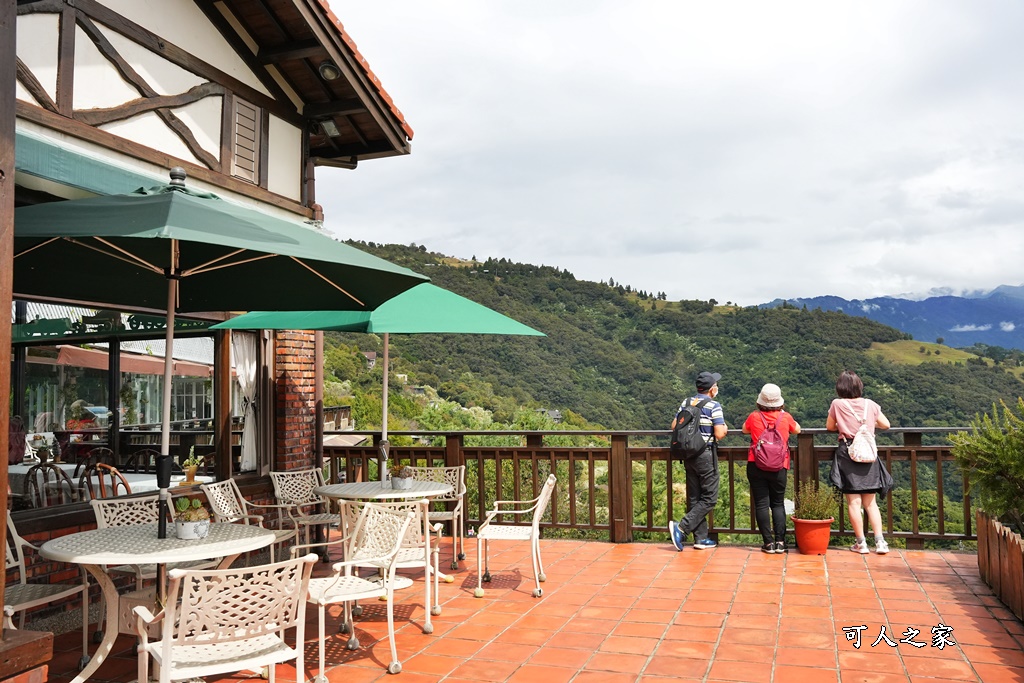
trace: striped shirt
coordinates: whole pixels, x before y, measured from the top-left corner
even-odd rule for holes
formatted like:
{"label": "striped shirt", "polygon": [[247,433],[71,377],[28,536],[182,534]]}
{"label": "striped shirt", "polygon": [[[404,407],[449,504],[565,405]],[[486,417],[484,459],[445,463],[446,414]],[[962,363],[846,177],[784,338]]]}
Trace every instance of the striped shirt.
{"label": "striped shirt", "polygon": [[679,413],[686,407],[695,405],[701,401],[707,399],[707,402],[701,410],[700,425],[700,429],[705,441],[710,442],[712,439],[714,425],[725,425],[723,412],[721,404],[704,394],[699,394],[683,401],[677,411],[677,421]]}

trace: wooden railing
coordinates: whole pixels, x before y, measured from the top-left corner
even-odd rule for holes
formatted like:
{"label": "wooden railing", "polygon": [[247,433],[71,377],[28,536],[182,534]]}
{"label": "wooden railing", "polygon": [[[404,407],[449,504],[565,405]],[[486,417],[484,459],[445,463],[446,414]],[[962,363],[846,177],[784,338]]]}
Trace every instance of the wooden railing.
{"label": "wooden railing", "polygon": [[[665,431],[582,432],[552,431],[548,432],[391,432],[436,445],[390,446],[390,459],[417,465],[467,465],[468,525],[476,525],[496,499],[527,499],[535,496],[548,473],[554,472],[559,479],[547,527],[581,535],[601,536],[616,542],[662,538],[669,519],[678,519],[685,508],[683,464],[670,461]],[[923,548],[926,542],[936,541],[947,547],[976,539],[966,479],[956,466],[945,437],[956,428],[891,429],[885,437],[903,443],[879,444],[880,456],[896,480],[896,486],[880,504],[888,535],[905,540],[907,548]],[[721,480],[719,505],[711,517],[712,535],[744,535],[757,533],[746,479],[747,439],[734,430],[719,449]],[[809,429],[797,437],[792,453],[789,499],[795,482],[826,481],[836,438],[820,429]],[[335,482],[343,475],[347,481],[377,479],[378,432],[355,432],[367,436],[368,446],[325,447],[325,461]],[[843,508],[833,535],[846,536],[852,534]],[[547,445],[568,438],[590,444],[570,447]],[[510,441],[518,445],[502,446],[466,445],[467,442]],[[631,441],[656,445],[631,445]]]}

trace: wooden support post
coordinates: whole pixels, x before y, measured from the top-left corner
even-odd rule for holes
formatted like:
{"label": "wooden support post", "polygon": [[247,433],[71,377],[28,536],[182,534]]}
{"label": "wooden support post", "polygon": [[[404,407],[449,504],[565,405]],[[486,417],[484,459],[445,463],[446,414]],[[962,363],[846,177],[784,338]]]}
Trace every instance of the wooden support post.
{"label": "wooden support post", "polygon": [[904,446],[908,448],[920,448],[922,445],[922,434],[919,432],[904,432],[903,435]]}
{"label": "wooden support post", "polygon": [[610,525],[610,540],[615,543],[623,543],[632,542],[633,496],[632,468],[628,451],[628,435],[612,435],[609,459],[608,486]]}
{"label": "wooden support post", "polygon": [[120,392],[121,388],[120,341],[113,338],[108,344],[108,405],[111,410],[108,421],[108,445],[113,452],[115,465],[120,463],[120,439],[121,413]]}
{"label": "wooden support post", "polygon": [[812,434],[801,433],[797,437],[796,462],[795,461],[796,473],[795,481],[801,484],[810,482],[812,484],[818,480],[818,468],[814,453],[814,438]]}
{"label": "wooden support post", "polygon": [[213,384],[214,400],[214,426],[213,443],[215,456],[214,465],[214,473],[218,481],[225,481],[232,476],[234,459],[233,454],[231,390],[232,383],[231,370],[231,332],[226,330],[214,331],[214,371],[215,375]]}
{"label": "wooden support post", "polygon": [[[14,205],[15,185],[16,30],[17,4],[12,0],[5,0],[0,3],[0,311],[10,311],[13,301]],[[12,330],[9,316],[4,315],[0,322],[0,454],[8,454],[9,410]],[[8,468],[4,463],[0,468],[0,513],[4,518],[4,524],[0,525],[0,545],[6,548],[6,517],[8,513]],[[3,609],[3,591],[0,591],[0,614]]]}
{"label": "wooden support post", "polygon": [[445,434],[445,467],[454,467],[466,464],[465,455],[463,450],[464,442],[464,436],[460,434]]}
{"label": "wooden support post", "polygon": [[534,449],[543,448],[543,434],[526,434],[526,447]]}

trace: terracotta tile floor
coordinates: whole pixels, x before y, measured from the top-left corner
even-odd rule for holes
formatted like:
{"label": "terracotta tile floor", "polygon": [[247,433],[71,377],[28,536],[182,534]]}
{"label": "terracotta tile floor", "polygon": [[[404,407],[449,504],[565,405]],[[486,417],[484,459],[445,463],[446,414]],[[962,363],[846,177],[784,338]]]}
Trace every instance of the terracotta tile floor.
{"label": "terracotta tile floor", "polygon": [[[836,548],[824,556],[764,555],[756,548],[724,546],[715,550],[675,552],[669,544],[624,544],[551,540],[541,542],[547,574],[543,597],[535,600],[526,543],[492,543],[491,568],[495,575],[484,599],[475,599],[475,545],[451,584],[441,584],[442,615],[434,618],[435,633],[423,635],[420,585],[398,593],[402,603],[396,606],[397,639],[404,670],[397,678],[383,671],[389,657],[383,610],[379,603],[367,604],[356,626],[363,648],[351,653],[336,630],[336,617],[328,626],[328,680],[355,683],[384,680],[465,682],[624,683],[670,681],[923,683],[933,681],[1024,682],[1024,625],[1005,609],[980,580],[974,554],[893,551],[885,556],[855,554]],[[97,681],[133,681],[136,661],[129,640],[123,637],[98,672]],[[68,681],[74,674],[77,635],[73,633],[57,637],[49,681]],[[316,610],[309,609],[306,644],[306,679],[316,675]],[[948,626],[957,645],[934,647],[932,627]],[[864,626],[859,650],[843,628]],[[294,667],[280,666],[278,681],[294,681]],[[879,638],[883,624],[894,647]],[[239,675],[215,680],[238,681],[254,675]],[[902,640],[922,642],[920,649]]]}

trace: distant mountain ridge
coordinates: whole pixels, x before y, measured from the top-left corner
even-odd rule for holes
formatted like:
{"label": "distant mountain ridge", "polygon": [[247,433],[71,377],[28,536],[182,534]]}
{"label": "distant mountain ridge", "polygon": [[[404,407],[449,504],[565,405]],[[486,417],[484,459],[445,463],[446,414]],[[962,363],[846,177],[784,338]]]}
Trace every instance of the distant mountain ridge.
{"label": "distant mountain ridge", "polygon": [[954,347],[970,347],[977,343],[1013,349],[1024,349],[1024,286],[1002,285],[987,293],[968,296],[934,296],[920,300],[892,297],[849,300],[834,296],[825,296],[784,300],[778,299],[760,306],[764,308],[778,307],[784,303],[813,310],[817,308],[828,311],[842,311],[847,314],[867,318],[890,326],[911,335],[917,340],[932,342],[941,337],[946,345]]}

